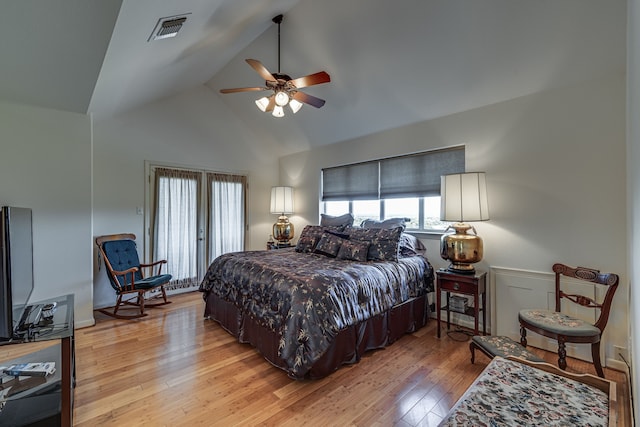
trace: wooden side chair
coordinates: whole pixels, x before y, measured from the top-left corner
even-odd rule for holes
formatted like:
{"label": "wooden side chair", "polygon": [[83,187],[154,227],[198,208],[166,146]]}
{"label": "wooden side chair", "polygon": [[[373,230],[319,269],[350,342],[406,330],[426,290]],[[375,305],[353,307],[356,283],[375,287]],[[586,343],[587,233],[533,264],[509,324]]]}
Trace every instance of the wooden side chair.
{"label": "wooden side chair", "polygon": [[[110,316],[123,319],[139,318],[147,315],[144,307],[154,307],[169,304],[164,287],[173,277],[169,274],[161,274],[162,265],[168,262],[164,260],[155,261],[149,264],[142,264],[139,260],[134,234],[116,234],[96,237],[95,241],[105,265],[110,282],[117,295],[116,304],[112,307],[101,309],[99,311]],[[163,298],[163,302],[145,305],[145,293],[155,289],[159,289]],[[119,309],[124,305],[130,305],[138,308],[135,314],[119,314]],[[142,271],[147,267],[151,273],[146,277]]]}
{"label": "wooden side chair", "polygon": [[[591,344],[592,359],[598,376],[604,378],[604,374],[600,359],[600,343],[602,334],[607,324],[612,301],[619,282],[619,275],[611,273],[603,274],[597,270],[581,267],[575,268],[557,263],[552,266],[555,274],[555,298],[556,304],[555,311],[540,309],[527,309],[519,311],[519,317],[521,336],[521,344],[526,347],[527,343],[526,334],[527,329],[544,336],[558,341],[558,365],[562,370],[566,369],[566,351],[565,342]],[[564,276],[589,282],[606,287],[606,292],[601,302],[597,302],[593,297],[573,294],[563,291],[564,286],[561,282],[561,276]],[[561,312],[561,302],[563,298],[581,306],[599,311],[599,315],[594,324]]]}

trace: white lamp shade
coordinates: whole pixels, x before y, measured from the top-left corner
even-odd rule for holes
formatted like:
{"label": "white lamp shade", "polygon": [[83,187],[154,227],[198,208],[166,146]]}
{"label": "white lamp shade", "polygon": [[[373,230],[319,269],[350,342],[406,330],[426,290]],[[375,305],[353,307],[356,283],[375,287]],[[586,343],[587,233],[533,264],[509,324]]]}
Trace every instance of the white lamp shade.
{"label": "white lamp shade", "polygon": [[256,104],[261,111],[266,112],[266,110],[269,104],[269,98],[265,97],[263,97],[255,101]]}
{"label": "white lamp shade", "polygon": [[279,186],[277,187],[272,187],[271,192],[271,197],[270,210],[271,214],[290,214],[294,212],[293,207],[293,187]]}
{"label": "white lamp shade", "polygon": [[272,115],[275,117],[284,117],[284,112],[283,107],[276,105],[273,110]]}
{"label": "white lamp shade", "polygon": [[302,103],[294,99],[290,99],[292,100],[289,103],[289,105],[291,109],[294,114],[298,112],[303,105]]}
{"label": "white lamp shade", "polygon": [[488,203],[485,172],[471,172],[473,173],[454,174],[441,176],[441,220],[446,221],[464,222],[489,220]]}

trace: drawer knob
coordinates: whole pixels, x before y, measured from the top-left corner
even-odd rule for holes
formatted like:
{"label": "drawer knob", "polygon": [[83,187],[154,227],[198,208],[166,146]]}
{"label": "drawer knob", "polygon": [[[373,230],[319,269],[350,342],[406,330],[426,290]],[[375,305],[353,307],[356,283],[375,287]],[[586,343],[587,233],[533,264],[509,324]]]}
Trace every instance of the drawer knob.
{"label": "drawer knob", "polygon": [[460,287],[459,283],[455,282],[453,285],[453,289],[455,290],[459,290],[460,288]]}

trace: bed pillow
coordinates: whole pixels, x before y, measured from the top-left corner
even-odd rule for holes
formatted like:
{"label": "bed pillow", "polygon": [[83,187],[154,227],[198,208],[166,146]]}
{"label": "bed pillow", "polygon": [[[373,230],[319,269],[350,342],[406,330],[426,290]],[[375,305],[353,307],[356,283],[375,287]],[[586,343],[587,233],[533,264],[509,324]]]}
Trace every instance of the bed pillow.
{"label": "bed pillow", "polygon": [[399,246],[400,255],[404,257],[409,257],[419,255],[424,255],[426,252],[426,248],[422,242],[419,239],[412,235],[407,233],[402,233],[400,237]]}
{"label": "bed pillow", "polygon": [[346,240],[336,235],[331,233],[325,232],[320,239],[314,250],[314,253],[317,253],[331,257],[336,257],[342,245]]}
{"label": "bed pillow", "polygon": [[363,262],[368,260],[367,259],[369,244],[368,242],[352,240],[344,240],[341,245],[337,254],[338,259],[359,261]]}
{"label": "bed pillow", "polygon": [[398,261],[399,242],[403,227],[397,227],[391,229],[371,228],[367,229],[361,228],[349,228],[349,239],[369,243],[367,260],[380,261]]}
{"label": "bed pillow", "polygon": [[348,235],[341,233],[342,230],[335,227],[325,227],[318,225],[307,225],[301,233],[295,248],[296,251],[305,253],[312,252],[322,236],[326,232],[332,233],[344,238],[348,238]]}
{"label": "bed pillow", "polygon": [[327,227],[335,227],[340,231],[347,227],[353,226],[354,217],[351,213],[347,213],[340,216],[333,216],[325,214],[321,214],[321,220],[320,225]]}
{"label": "bed pillow", "polygon": [[403,231],[405,229],[408,218],[390,218],[383,221],[379,221],[370,219],[366,219],[361,223],[361,227],[367,229],[371,228],[382,229],[392,229],[398,227],[402,227]]}

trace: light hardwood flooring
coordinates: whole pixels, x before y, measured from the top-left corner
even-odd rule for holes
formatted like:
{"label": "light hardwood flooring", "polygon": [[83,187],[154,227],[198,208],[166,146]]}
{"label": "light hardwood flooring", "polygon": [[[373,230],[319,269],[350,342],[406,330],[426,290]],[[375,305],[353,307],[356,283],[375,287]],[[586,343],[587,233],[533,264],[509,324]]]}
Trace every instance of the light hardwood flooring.
{"label": "light hardwood flooring", "polygon": [[[455,341],[445,333],[441,339],[436,339],[436,320],[430,320],[428,325],[415,333],[407,335],[388,348],[367,353],[358,364],[345,366],[325,379],[298,381],[289,379],[284,372],[272,366],[250,346],[238,343],[215,322],[203,318],[204,305],[199,292],[170,297],[173,303],[167,306],[148,310],[149,316],[136,320],[116,320],[96,312],[96,326],[76,331],[77,386],[75,392],[74,426],[229,426],[233,425],[314,426],[435,426],[490,361],[481,354],[476,353],[476,363],[472,365],[469,358],[468,342]],[[620,426],[630,426],[629,393],[624,373],[605,369],[606,378],[617,380]],[[570,359],[569,370],[592,373],[591,364]],[[538,354],[553,363],[554,354],[536,350]]]}

